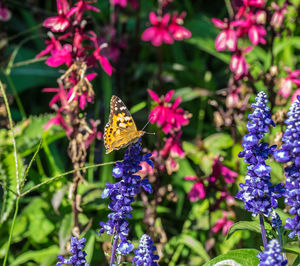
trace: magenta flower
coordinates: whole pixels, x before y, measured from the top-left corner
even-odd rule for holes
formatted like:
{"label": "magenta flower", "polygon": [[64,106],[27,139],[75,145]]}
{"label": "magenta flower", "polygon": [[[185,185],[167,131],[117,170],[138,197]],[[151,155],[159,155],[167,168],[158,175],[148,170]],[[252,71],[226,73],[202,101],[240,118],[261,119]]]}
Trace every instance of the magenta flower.
{"label": "magenta flower", "polygon": [[239,50],[232,56],[230,64],[230,69],[235,75],[235,79],[239,79],[247,75],[249,66],[246,61],[244,55],[245,54],[252,50],[252,47],[249,47],[244,50],[243,51]]}
{"label": "magenta flower", "polygon": [[200,199],[204,199],[206,195],[205,188],[203,182],[199,181],[195,183],[190,191],[187,196],[191,202],[194,202]]}
{"label": "magenta flower", "polygon": [[97,130],[97,126],[100,124],[100,120],[97,120],[95,121],[91,119],[90,121],[91,127],[92,125],[91,131],[88,136],[84,141],[85,148],[88,149],[88,148],[92,142],[96,139],[101,140],[103,135],[103,133]]}
{"label": "magenta flower", "polygon": [[211,230],[213,233],[217,233],[222,230],[222,234],[225,236],[230,228],[234,223],[233,221],[228,219],[228,212],[223,211],[223,215],[224,217],[219,219],[216,223],[211,229]]}
{"label": "magenta flower", "polygon": [[66,30],[69,26],[70,25],[69,18],[73,13],[74,10],[70,9],[69,5],[67,0],[56,0],[58,16],[50,17],[45,20],[43,24],[43,26],[49,28],[54,32],[62,32]]}
{"label": "magenta flower", "polygon": [[292,85],[294,84],[298,86],[300,86],[300,77],[299,79],[300,74],[300,70],[296,70],[292,71],[288,71],[288,76],[280,80],[280,89],[278,93],[280,95],[282,95],[282,97],[287,98],[290,96],[292,89]]}
{"label": "magenta flower", "polygon": [[238,107],[239,99],[239,95],[241,91],[241,89],[239,88],[232,88],[229,94],[227,95],[226,100],[226,107],[229,108],[234,108]]}
{"label": "magenta flower", "polygon": [[223,176],[225,181],[227,184],[234,183],[235,179],[238,175],[237,173],[231,170],[225,166],[223,166],[219,159],[219,157],[216,157],[214,160],[212,168],[212,172],[210,176],[206,179],[211,183],[215,183],[220,177],[221,174]]}
{"label": "magenta flower", "polygon": [[296,89],[291,98],[291,103],[292,103],[298,99],[299,99],[300,93],[300,88],[299,88],[297,89]]}
{"label": "magenta flower", "polygon": [[170,156],[174,158],[176,157],[180,157],[183,158],[185,154],[184,153],[181,146],[180,138],[182,134],[182,132],[178,132],[177,134],[172,134],[171,137],[170,137],[166,139],[164,147],[161,149],[160,154],[164,157]]}
{"label": "magenta flower", "polygon": [[51,53],[52,50],[56,50],[61,49],[61,45],[58,38],[58,40],[56,40],[54,35],[53,35],[51,31],[48,35],[49,35],[50,39],[45,41],[46,45],[47,45],[45,49],[41,51],[37,56],[36,54],[36,58],[39,58],[49,53]]}
{"label": "magenta flower", "polygon": [[72,63],[72,45],[70,44],[64,44],[63,46],[58,48],[54,49],[51,50],[51,56],[46,60],[46,64],[52,67],[57,67],[63,64],[66,64],[69,68]]}
{"label": "magenta flower", "polygon": [[56,116],[55,116],[49,120],[46,124],[45,126],[44,124],[44,129],[47,130],[53,125],[60,125],[65,131],[68,137],[69,136],[70,136],[73,131],[72,127],[69,126],[66,122],[62,115],[60,110],[57,110]]}
{"label": "magenta flower", "polygon": [[170,132],[179,131],[181,127],[186,125],[189,123],[189,119],[190,115],[181,108],[178,107],[181,101],[181,99],[179,96],[172,105],[168,104],[175,91],[173,90],[169,91],[166,95],[160,98],[153,90],[147,90],[150,96],[158,105],[150,112],[149,119],[152,124],[156,123],[158,127],[162,128],[162,129],[166,134]]}
{"label": "magenta flower", "polygon": [[186,12],[182,12],[179,16],[176,11],[173,15],[171,22],[171,23],[169,26],[169,31],[173,37],[175,39],[173,40],[181,41],[181,40],[190,38],[192,35],[190,31],[184,27],[182,26],[184,21],[185,15],[186,17]]}
{"label": "magenta flower", "polygon": [[275,11],[272,16],[270,24],[275,28],[280,28],[284,19],[284,15],[288,12],[287,8],[287,4],[285,2],[282,8],[281,8],[276,4],[278,3],[272,2],[271,5],[272,7]]}
{"label": "magenta flower", "polygon": [[163,16],[164,17],[158,16],[153,12],[152,11],[149,15],[149,19],[152,25],[152,26],[148,28],[143,32],[142,37],[141,37],[143,41],[151,41],[152,45],[155,46],[159,46],[163,43],[170,44],[172,44],[174,41],[170,32],[169,31],[169,25],[168,25],[170,18],[170,14],[168,13]]}
{"label": "magenta flower", "polygon": [[132,8],[137,9],[139,4],[137,0],[115,0],[110,0],[110,3],[113,5],[119,5],[124,8],[125,7],[127,6],[128,1],[129,1],[130,5],[131,3]]}
{"label": "magenta flower", "polygon": [[11,13],[9,9],[7,9],[3,1],[1,1],[0,4],[0,21],[5,21],[3,22],[9,21],[11,17]]}
{"label": "magenta flower", "polygon": [[265,0],[243,0],[243,2],[246,7],[251,6],[259,8],[264,6],[265,4]]}
{"label": "magenta flower", "polygon": [[213,18],[212,21],[216,27],[222,29],[222,30],[218,35],[215,41],[215,46],[217,51],[221,51],[226,49],[226,48],[230,51],[235,51],[237,46],[237,34],[233,27],[237,26],[241,23],[238,21],[234,21],[230,22],[226,19],[225,18],[224,22],[216,18]]}
{"label": "magenta flower", "polygon": [[239,20],[239,26],[237,29],[237,33],[238,37],[248,34],[249,39],[252,43],[254,45],[258,45],[259,43],[266,44],[266,40],[264,39],[267,33],[265,29],[260,23],[260,17],[264,11],[260,11],[255,14],[251,11],[247,12],[244,13],[245,19],[246,20]]}
{"label": "magenta flower", "polygon": [[92,1],[80,0],[75,3],[75,7],[72,8],[70,13],[75,15],[75,20],[78,24],[82,21],[82,17],[85,10],[90,10],[95,12],[99,12],[101,11],[97,8],[89,4],[90,3],[96,2],[97,1]]}
{"label": "magenta flower", "polygon": [[101,53],[102,50],[108,46],[106,45],[108,44],[104,43],[99,46],[96,34],[94,32],[90,31],[91,38],[90,36],[90,38],[93,42],[96,49],[95,50],[93,53],[94,58],[99,62],[102,68],[108,75],[112,75],[113,69],[113,68],[107,58],[103,55]]}

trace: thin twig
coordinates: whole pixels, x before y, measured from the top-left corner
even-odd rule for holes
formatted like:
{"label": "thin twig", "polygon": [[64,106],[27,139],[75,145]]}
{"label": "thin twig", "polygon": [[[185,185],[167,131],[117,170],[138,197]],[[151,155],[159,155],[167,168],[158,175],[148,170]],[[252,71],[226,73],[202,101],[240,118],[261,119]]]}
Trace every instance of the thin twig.
{"label": "thin twig", "polygon": [[27,175],[28,175],[29,171],[31,168],[32,164],[34,161],[42,145],[43,140],[42,138],[31,160],[29,163],[28,167],[26,169],[25,173],[23,177],[23,179],[21,183],[20,189],[22,192],[22,189],[25,183]]}
{"label": "thin twig", "polygon": [[10,109],[7,98],[2,82],[0,80],[0,87],[1,91],[5,104],[8,116],[9,122],[13,145],[14,150],[14,154],[16,171],[16,192],[19,196],[20,195],[20,191],[19,174],[18,164],[17,153],[17,149],[14,134],[12,118],[11,114]]}
{"label": "thin twig", "polygon": [[10,67],[13,68],[14,68],[26,65],[29,65],[30,64],[39,62],[44,61],[49,57],[45,56],[44,57],[36,58],[34,58],[22,61],[15,63]]}
{"label": "thin twig", "polygon": [[21,197],[26,195],[34,190],[38,189],[38,188],[55,180],[56,179],[60,178],[67,175],[71,174],[75,172],[92,168],[94,168],[102,166],[114,164],[122,161],[113,161],[115,162],[110,162],[98,164],[88,166],[76,169],[76,170],[74,169],[59,175],[52,177],[37,185],[36,185],[24,192],[20,195]]}
{"label": "thin twig", "polygon": [[10,230],[9,237],[7,245],[7,248],[3,264],[3,266],[5,266],[7,261],[9,251],[12,237],[13,232],[16,219],[18,211],[19,206],[19,202],[20,198],[18,195],[16,202],[16,205],[14,214]]}

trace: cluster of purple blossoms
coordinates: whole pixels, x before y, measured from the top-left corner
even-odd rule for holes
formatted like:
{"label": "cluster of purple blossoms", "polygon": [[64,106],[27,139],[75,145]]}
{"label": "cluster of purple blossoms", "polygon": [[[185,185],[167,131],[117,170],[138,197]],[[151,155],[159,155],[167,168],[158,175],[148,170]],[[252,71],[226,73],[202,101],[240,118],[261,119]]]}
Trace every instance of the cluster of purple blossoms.
{"label": "cluster of purple blossoms", "polygon": [[86,261],[86,252],[82,250],[85,246],[86,239],[84,238],[79,239],[79,241],[76,237],[72,237],[71,240],[71,247],[70,252],[74,255],[67,259],[66,259],[62,256],[58,256],[59,261],[57,262],[56,266],[66,265],[79,266],[89,266],[88,262],[87,264]]}
{"label": "cluster of purple blossoms", "polygon": [[282,190],[282,184],[273,187],[270,181],[271,177],[270,176],[271,167],[265,163],[268,156],[272,154],[276,146],[268,147],[268,144],[260,141],[263,138],[264,134],[269,132],[269,126],[275,126],[275,125],[271,118],[270,108],[266,106],[268,101],[266,94],[260,91],[255,99],[256,103],[252,104],[251,107],[254,108],[254,112],[248,115],[249,122],[248,120],[247,127],[250,133],[243,137],[243,144],[244,150],[238,154],[240,158],[244,157],[244,161],[249,165],[247,167],[248,171],[245,177],[245,183],[240,184],[241,189],[235,197],[245,202],[245,209],[251,212],[254,217],[258,214],[263,214],[267,216],[271,214],[273,207],[274,209],[278,206],[277,198],[281,196]]}
{"label": "cluster of purple blossoms", "polygon": [[285,168],[286,181],[285,188],[285,203],[290,206],[289,213],[292,215],[296,215],[292,218],[287,218],[285,228],[293,231],[289,235],[290,239],[296,236],[300,237],[300,169],[300,96],[298,96],[298,101],[295,101],[291,106],[288,113],[288,118],[286,121],[287,127],[283,135],[282,140],[283,143],[282,148],[274,153],[274,158],[281,163],[292,162],[292,164]]}
{"label": "cluster of purple blossoms", "polygon": [[271,239],[273,240],[270,240],[264,252],[260,252],[257,256],[258,257],[260,261],[258,265],[259,266],[270,266],[268,265],[277,266],[284,266],[287,264],[287,260],[285,260],[281,254],[281,250],[279,242],[275,239]]}
{"label": "cluster of purple blossoms", "polygon": [[156,252],[156,248],[153,244],[153,242],[151,238],[147,234],[143,234],[141,238],[139,244],[139,248],[134,251],[135,255],[132,262],[138,266],[155,266],[159,265],[155,261],[159,259],[159,255],[154,255],[155,250]]}
{"label": "cluster of purple blossoms", "polygon": [[[128,242],[127,238],[129,230],[127,218],[131,219],[132,215],[130,212],[132,210],[131,203],[134,202],[134,198],[136,194],[140,193],[142,187],[147,193],[152,193],[152,188],[147,179],[141,180],[140,176],[135,174],[143,168],[139,164],[144,161],[153,167],[153,162],[150,160],[151,152],[143,156],[140,153],[142,148],[139,140],[138,142],[132,145],[126,150],[123,162],[117,162],[113,170],[113,176],[116,178],[121,178],[121,181],[114,184],[106,183],[106,187],[101,196],[103,198],[110,196],[111,201],[108,207],[112,211],[108,216],[109,220],[106,222],[100,222],[101,228],[99,232],[99,235],[107,231],[107,234],[114,236],[115,244],[119,239],[118,251],[123,254],[127,254],[133,250],[133,244]],[[111,257],[115,257],[113,253]]]}

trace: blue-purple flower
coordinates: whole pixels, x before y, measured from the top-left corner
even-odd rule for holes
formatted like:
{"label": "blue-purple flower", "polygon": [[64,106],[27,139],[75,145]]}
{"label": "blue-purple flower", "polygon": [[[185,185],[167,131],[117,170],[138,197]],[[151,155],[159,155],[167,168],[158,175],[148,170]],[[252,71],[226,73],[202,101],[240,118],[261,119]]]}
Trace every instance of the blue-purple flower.
{"label": "blue-purple flower", "polygon": [[289,235],[290,239],[297,235],[300,237],[300,97],[298,97],[298,101],[295,101],[291,106],[288,113],[288,118],[286,121],[287,127],[283,135],[282,140],[283,143],[282,148],[274,153],[274,158],[278,161],[284,163],[289,162],[293,164],[285,168],[286,183],[285,184],[285,203],[290,206],[289,213],[292,215],[296,215],[292,218],[287,218],[285,228],[292,230]]}
{"label": "blue-purple flower", "polygon": [[129,224],[127,219],[132,217],[131,211],[132,209],[131,204],[134,200],[134,196],[140,193],[142,187],[147,193],[152,193],[152,188],[147,179],[141,180],[140,176],[135,174],[143,168],[140,165],[141,162],[146,162],[153,167],[153,163],[150,159],[151,153],[142,156],[140,153],[142,148],[139,140],[138,142],[132,145],[126,150],[123,162],[117,162],[113,170],[113,177],[122,179],[118,182],[113,184],[109,183],[106,183],[106,187],[101,196],[103,198],[110,197],[111,201],[107,207],[113,212],[109,213],[107,222],[100,222],[101,228],[99,232],[99,235],[106,231],[108,235],[113,235],[115,239],[121,241],[118,245],[118,251],[123,254],[127,254],[133,250],[133,243],[128,242],[127,238],[129,231]]}
{"label": "blue-purple flower", "polygon": [[270,108],[266,106],[268,101],[266,94],[260,91],[255,99],[257,102],[251,105],[254,109],[253,113],[248,115],[249,122],[248,120],[247,127],[250,133],[243,137],[243,144],[244,150],[239,153],[239,157],[244,157],[244,161],[249,165],[247,167],[248,171],[245,177],[245,183],[240,184],[241,189],[236,196],[236,197],[245,202],[245,209],[251,212],[253,216],[259,214],[263,214],[267,216],[271,214],[273,208],[276,208],[278,204],[277,199],[282,193],[281,184],[273,187],[270,181],[271,177],[270,176],[271,167],[265,162],[272,153],[276,146],[269,147],[268,144],[261,141],[265,134],[269,132],[269,127],[275,125],[271,118]]}
{"label": "blue-purple flower", "polygon": [[156,248],[153,244],[153,242],[151,238],[147,234],[143,234],[141,238],[139,244],[139,248],[135,250],[134,249],[135,256],[132,261],[134,265],[141,266],[156,266],[158,265],[156,261],[159,259],[159,255],[154,255],[155,250],[156,252]]}
{"label": "blue-purple flower", "polygon": [[274,239],[273,239],[271,240],[270,240],[264,252],[260,252],[257,256],[258,257],[260,262],[259,262],[258,266],[284,266],[287,264],[287,260],[285,260],[281,254],[281,249],[278,240]]}
{"label": "blue-purple flower", "polygon": [[66,259],[62,256],[58,256],[58,260],[59,260],[56,265],[57,266],[65,265],[80,266],[87,266],[90,264],[86,263],[86,252],[82,250],[85,246],[86,239],[84,238],[79,239],[79,241],[76,237],[72,237],[71,240],[71,247],[70,251],[73,255],[68,259]]}

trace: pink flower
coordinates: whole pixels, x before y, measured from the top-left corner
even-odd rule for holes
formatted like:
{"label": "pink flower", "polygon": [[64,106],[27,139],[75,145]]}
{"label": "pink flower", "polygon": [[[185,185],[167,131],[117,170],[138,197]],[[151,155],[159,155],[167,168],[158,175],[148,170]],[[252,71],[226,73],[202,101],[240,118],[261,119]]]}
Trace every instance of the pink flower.
{"label": "pink flower", "polygon": [[70,44],[64,44],[63,46],[56,49],[51,50],[51,56],[46,60],[46,64],[52,67],[57,67],[63,64],[66,64],[68,67],[71,66],[72,62],[72,45]]}
{"label": "pink flower", "polygon": [[60,40],[56,40],[54,35],[50,32],[49,34],[50,38],[50,40],[46,40],[45,42],[47,45],[45,49],[41,51],[37,56],[36,54],[36,58],[39,58],[49,53],[53,50],[61,49],[61,45],[59,41]]}
{"label": "pink flower", "polygon": [[157,122],[158,127],[161,127],[165,134],[170,132],[179,131],[181,127],[187,125],[189,122],[189,114],[181,108],[177,108],[181,101],[179,96],[171,106],[169,102],[174,93],[174,90],[169,91],[166,95],[159,98],[157,94],[151,90],[147,90],[150,96],[158,105],[150,112],[149,119],[152,124]]}
{"label": "pink flower", "polygon": [[140,163],[140,166],[143,168],[137,173],[143,178],[147,176],[150,176],[154,174],[154,170],[152,166],[151,166],[147,163],[143,161],[143,162]]}
{"label": "pink flower", "polygon": [[178,15],[176,11],[173,15],[171,22],[171,23],[169,26],[169,31],[172,35],[174,39],[178,41],[189,38],[193,35],[191,33],[189,30],[182,26],[184,21],[183,21],[186,15],[186,12],[182,12],[178,17]]}
{"label": "pink flower", "polygon": [[163,42],[167,44],[172,44],[174,41],[169,31],[169,27],[168,25],[170,18],[170,14],[168,13],[163,16],[164,17],[158,16],[153,12],[152,11],[149,15],[149,19],[152,25],[152,26],[148,28],[143,32],[142,37],[141,37],[143,41],[151,41],[152,45],[156,46],[160,46]]}
{"label": "pink flower", "polygon": [[93,121],[91,118],[90,123],[92,127],[91,131],[88,136],[88,137],[84,142],[84,143],[86,150],[95,139],[101,140],[102,136],[103,136],[102,132],[98,131],[97,130],[97,126],[100,124],[100,120]]}
{"label": "pink flower", "polygon": [[58,111],[56,115],[48,121],[46,125],[44,127],[45,130],[47,130],[53,125],[59,125],[65,129],[67,136],[70,136],[73,131],[73,129],[67,124],[62,115],[59,111]]}
{"label": "pink flower", "polygon": [[293,94],[291,98],[291,101],[292,103],[298,99],[300,101],[299,97],[300,95],[300,88],[296,89],[296,90]]}
{"label": "pink flower", "polygon": [[237,33],[238,37],[248,34],[249,39],[252,43],[254,45],[258,45],[259,43],[266,44],[265,37],[267,33],[265,29],[260,23],[260,18],[262,14],[261,12],[257,12],[255,15],[252,11],[249,12],[244,14],[244,15],[246,19],[244,20],[240,20],[239,22],[239,26],[237,29]]}
{"label": "pink flower", "polygon": [[239,79],[248,74],[248,69],[249,67],[245,59],[244,54],[247,53],[252,50],[252,47],[248,47],[243,51],[238,51],[232,56],[230,64],[230,69],[235,75],[235,79]]}
{"label": "pink flower", "polygon": [[287,6],[285,3],[281,9],[275,2],[272,2],[271,5],[272,7],[275,11],[272,16],[270,24],[274,27],[276,28],[280,28],[284,19],[284,16],[287,12]]}
{"label": "pink flower", "polygon": [[183,158],[184,157],[184,153],[181,146],[180,138],[182,134],[182,132],[178,132],[175,136],[175,134],[172,134],[172,136],[168,138],[167,139],[163,148],[160,152],[160,154],[164,157],[170,156],[174,158],[177,157],[179,157]]}
{"label": "pink flower", "polygon": [[244,5],[247,7],[249,6],[258,7],[258,8],[264,6],[265,2],[265,0],[243,0]]}
{"label": "pink flower", "polygon": [[281,80],[280,85],[280,89],[278,93],[280,95],[282,95],[282,97],[287,98],[290,96],[292,89],[292,85],[294,84],[298,86],[300,86],[300,78],[298,78],[300,75],[300,70],[296,70],[292,71],[288,71],[288,76],[282,79]]}
{"label": "pink flower", "polygon": [[239,95],[241,91],[241,89],[239,88],[232,88],[229,94],[227,95],[226,100],[226,107],[229,108],[236,108],[238,106],[239,100]]}
{"label": "pink flower", "polygon": [[[119,5],[124,8],[125,6],[126,8],[128,0],[110,0],[110,3],[113,5]],[[137,0],[129,0],[130,4],[131,4],[132,8],[136,9],[138,8],[138,4],[139,4]]]}
{"label": "pink flower", "polygon": [[205,188],[202,182],[201,183],[200,181],[195,183],[190,191],[187,196],[191,202],[194,202],[200,199],[204,199],[206,195]]}
{"label": "pink flower", "polygon": [[50,17],[45,20],[43,24],[43,26],[49,28],[54,32],[62,32],[66,30],[69,27],[70,23],[68,19],[73,13],[73,10],[70,10],[69,5],[67,0],[56,0],[58,16]]}
{"label": "pink flower", "polygon": [[11,13],[9,9],[6,8],[2,0],[0,3],[0,21],[5,21],[3,22],[9,21],[11,17]]}
{"label": "pink flower", "polygon": [[218,233],[221,229],[223,235],[226,235],[228,231],[230,228],[234,223],[232,220],[227,219],[228,213],[224,211],[223,212],[224,217],[219,219],[216,223],[211,229],[211,231],[214,233]]}
{"label": "pink flower", "polygon": [[75,20],[76,20],[78,24],[82,21],[82,17],[85,10],[90,10],[95,12],[99,12],[101,11],[97,8],[89,4],[90,3],[97,2],[95,1],[91,1],[81,0],[77,2],[76,1],[74,9],[73,7],[72,10],[72,14],[75,14]]}
{"label": "pink flower", "polygon": [[237,21],[228,22],[226,18],[224,22],[216,18],[213,18],[212,21],[216,27],[217,27],[224,30],[219,33],[219,34],[216,39],[215,44],[217,51],[221,51],[226,49],[226,48],[230,51],[235,51],[237,46],[237,36],[236,31],[232,28],[236,26],[241,22]]}
{"label": "pink flower", "polygon": [[95,50],[93,53],[94,58],[99,61],[100,64],[102,68],[108,75],[112,75],[113,69],[113,68],[108,60],[105,56],[101,54],[101,50],[107,47],[107,45],[108,44],[104,43],[99,46],[96,34],[92,31],[89,32],[91,36],[90,38],[93,42],[96,49]]}

